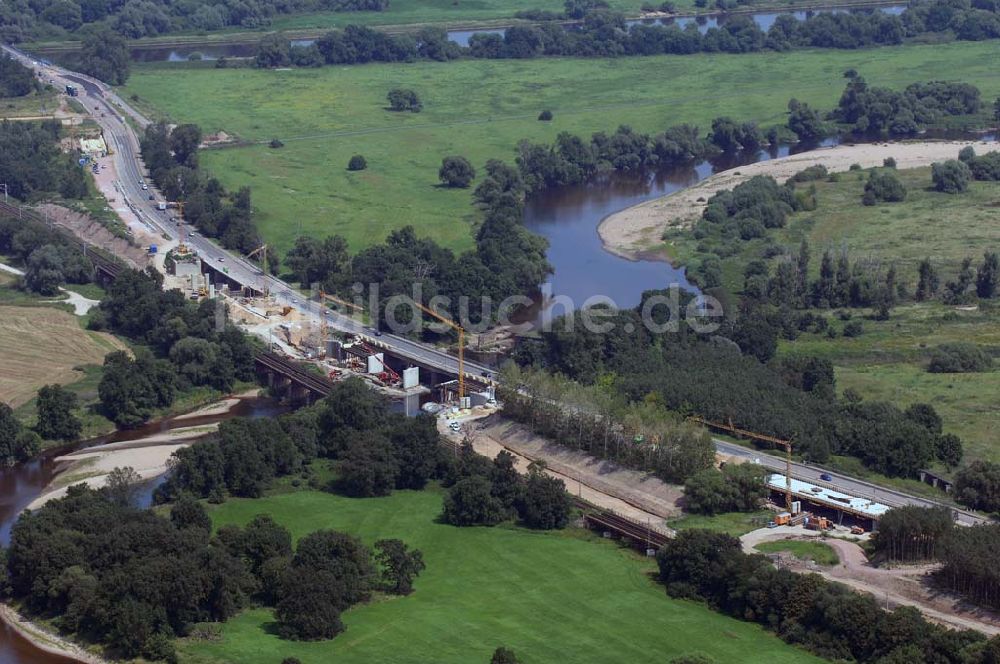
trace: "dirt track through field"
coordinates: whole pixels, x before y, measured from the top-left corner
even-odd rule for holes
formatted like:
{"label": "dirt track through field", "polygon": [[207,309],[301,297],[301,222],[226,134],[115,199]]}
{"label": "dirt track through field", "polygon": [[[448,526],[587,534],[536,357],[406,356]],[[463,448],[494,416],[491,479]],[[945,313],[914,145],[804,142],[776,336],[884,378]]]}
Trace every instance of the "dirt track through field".
{"label": "dirt track through field", "polygon": [[111,335],[83,330],[76,317],[65,311],[44,307],[23,307],[1,306],[0,312],[0,400],[14,408],[30,400],[40,386],[53,383],[67,384],[79,380],[83,375],[73,367],[86,364],[102,364],[106,354],[125,347]]}

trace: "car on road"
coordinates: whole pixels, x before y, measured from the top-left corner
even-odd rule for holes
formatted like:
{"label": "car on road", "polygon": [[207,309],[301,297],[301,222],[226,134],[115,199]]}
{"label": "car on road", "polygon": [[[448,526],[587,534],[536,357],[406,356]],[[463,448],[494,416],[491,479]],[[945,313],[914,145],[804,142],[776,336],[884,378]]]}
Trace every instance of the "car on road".
{"label": "car on road", "polygon": [[823,473],[819,476],[822,481],[830,482],[834,481],[831,475],[827,473]]}
{"label": "car on road", "polygon": [[148,185],[144,184],[142,186],[143,191],[148,190]]}
{"label": "car on road", "polygon": [[224,262],[225,260],[226,259],[222,256],[220,256],[216,259],[220,262]]}
{"label": "car on road", "polygon": [[453,431],[458,432],[461,430],[461,425],[459,422],[453,421],[449,424],[449,428]]}
{"label": "car on road", "polygon": [[155,196],[153,195],[149,195],[148,198],[148,200],[153,201],[155,200]]}

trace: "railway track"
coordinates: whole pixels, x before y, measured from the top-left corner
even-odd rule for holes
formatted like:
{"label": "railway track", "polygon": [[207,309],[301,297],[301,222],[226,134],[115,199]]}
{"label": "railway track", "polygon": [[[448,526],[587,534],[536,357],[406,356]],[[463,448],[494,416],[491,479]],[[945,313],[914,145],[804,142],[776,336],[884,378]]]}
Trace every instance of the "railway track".
{"label": "railway track", "polygon": [[123,264],[112,255],[102,249],[79,238],[70,231],[52,222],[32,209],[0,201],[0,213],[20,219],[26,219],[33,222],[43,224],[72,243],[80,246],[84,254],[91,262],[96,270],[111,279],[116,278],[124,268]]}

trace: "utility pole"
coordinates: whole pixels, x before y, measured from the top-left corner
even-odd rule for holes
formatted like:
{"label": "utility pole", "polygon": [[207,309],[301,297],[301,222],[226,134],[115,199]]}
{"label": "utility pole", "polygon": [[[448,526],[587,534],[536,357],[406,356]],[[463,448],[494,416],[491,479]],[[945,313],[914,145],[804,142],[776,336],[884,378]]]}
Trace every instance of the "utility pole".
{"label": "utility pole", "polygon": [[7,183],[3,182],[5,183],[1,183],[4,189],[4,203],[6,204],[8,201],[8,187]]}

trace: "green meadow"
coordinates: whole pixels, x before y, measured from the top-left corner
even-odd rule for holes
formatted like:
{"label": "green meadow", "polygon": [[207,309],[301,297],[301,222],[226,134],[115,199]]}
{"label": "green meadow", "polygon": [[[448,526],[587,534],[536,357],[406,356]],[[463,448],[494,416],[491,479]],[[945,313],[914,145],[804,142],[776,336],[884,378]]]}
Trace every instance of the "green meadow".
{"label": "green meadow", "polygon": [[214,524],[245,523],[258,513],[267,513],[290,529],[295,539],[320,528],[332,528],[355,534],[370,544],[378,538],[397,537],[422,551],[427,565],[410,596],[379,599],[343,614],[347,630],[330,642],[289,642],[276,637],[270,609],[249,609],[224,624],[218,641],[183,640],[180,644],[181,661],[194,664],[274,664],[286,657],[298,657],[304,664],[389,662],[403,664],[488,662],[495,647],[511,647],[525,664],[568,662],[579,664],[622,662],[661,664],[681,655],[703,653],[720,662],[772,664],[821,661],[753,625],[722,616],[697,603],[670,599],[651,577],[655,564],[613,543],[575,529],[558,532],[533,532],[514,527],[458,528],[435,522],[441,508],[442,491],[434,489],[421,492],[398,492],[387,498],[353,499],[309,490],[295,491],[254,500],[232,499],[210,511]]}
{"label": "green meadow", "polygon": [[[1000,95],[1000,72],[994,65],[1000,55],[997,42],[963,43],[926,46],[908,46],[859,51],[800,51],[790,54],[711,54],[603,59],[551,59],[349,66],[296,70],[215,69],[162,64],[137,67],[123,93],[138,96],[140,106],[174,122],[197,122],[206,132],[225,131],[255,145],[202,152],[202,164],[228,187],[252,186],[257,223],[268,241],[285,251],[299,234],[342,234],[355,250],[381,240],[391,230],[409,224],[453,249],[469,248],[477,216],[469,191],[439,188],[436,175],[443,156],[464,154],[479,169],[489,157],[513,161],[518,140],[551,141],[561,130],[586,135],[626,124],[648,133],[685,121],[707,129],[714,117],[725,115],[766,125],[784,123],[787,101],[792,96],[824,109],[834,107],[843,87],[842,71],[855,67],[873,84],[900,87],[917,80],[958,79],[979,85],[988,100]],[[395,86],[415,89],[422,98],[425,108],[420,114],[386,112],[386,92]],[[345,168],[352,154],[365,155],[369,169],[350,173]],[[552,123],[535,119],[544,108],[554,111]],[[275,137],[285,145],[273,150],[266,144]]]}

